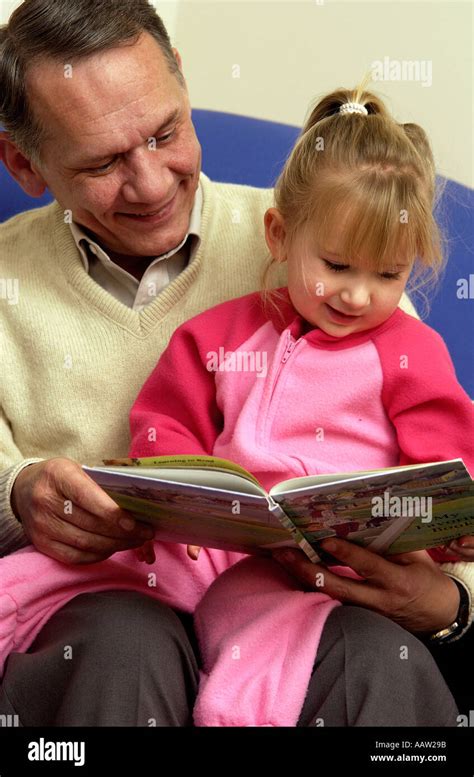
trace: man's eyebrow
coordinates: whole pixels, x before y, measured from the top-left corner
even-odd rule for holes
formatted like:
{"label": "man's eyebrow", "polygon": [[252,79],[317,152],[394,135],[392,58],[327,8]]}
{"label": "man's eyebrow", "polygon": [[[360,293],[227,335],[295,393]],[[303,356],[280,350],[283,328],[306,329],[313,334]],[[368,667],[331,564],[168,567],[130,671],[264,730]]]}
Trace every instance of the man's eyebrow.
{"label": "man's eyebrow", "polygon": [[[87,168],[106,160],[120,153],[115,151],[111,151],[101,154],[100,156],[92,157],[74,162],[71,167],[78,169],[81,168]],[[155,137],[177,119],[181,112],[180,108],[175,108],[165,117],[155,132],[151,137]]]}

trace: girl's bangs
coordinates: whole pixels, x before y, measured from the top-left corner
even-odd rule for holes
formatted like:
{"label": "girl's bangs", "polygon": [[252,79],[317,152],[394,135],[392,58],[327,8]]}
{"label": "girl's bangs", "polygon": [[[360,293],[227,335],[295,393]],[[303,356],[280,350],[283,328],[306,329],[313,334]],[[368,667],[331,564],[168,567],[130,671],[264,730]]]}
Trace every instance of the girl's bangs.
{"label": "girl's bangs", "polygon": [[314,198],[315,206],[311,215],[306,224],[306,232],[311,241],[321,252],[327,251],[338,256],[337,261],[378,272],[391,272],[399,264],[411,264],[417,253],[418,240],[414,214],[400,207],[401,198],[393,183],[387,192],[386,179],[385,186],[365,191],[366,187],[360,187],[360,182],[352,187],[346,183],[323,187]]}

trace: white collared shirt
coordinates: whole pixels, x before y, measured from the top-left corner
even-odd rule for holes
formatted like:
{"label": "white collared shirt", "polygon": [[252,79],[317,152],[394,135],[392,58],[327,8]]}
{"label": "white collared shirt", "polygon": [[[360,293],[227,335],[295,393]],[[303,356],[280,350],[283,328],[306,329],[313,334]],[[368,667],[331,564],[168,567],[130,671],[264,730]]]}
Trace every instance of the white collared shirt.
{"label": "white collared shirt", "polygon": [[196,192],[187,235],[180,244],[166,253],[154,259],[147,268],[140,281],[113,261],[102,247],[85,232],[80,225],[74,222],[70,224],[71,231],[86,271],[99,285],[124,304],[138,312],[155,299],[158,294],[181,273],[192,259],[199,245],[203,196],[200,183]]}

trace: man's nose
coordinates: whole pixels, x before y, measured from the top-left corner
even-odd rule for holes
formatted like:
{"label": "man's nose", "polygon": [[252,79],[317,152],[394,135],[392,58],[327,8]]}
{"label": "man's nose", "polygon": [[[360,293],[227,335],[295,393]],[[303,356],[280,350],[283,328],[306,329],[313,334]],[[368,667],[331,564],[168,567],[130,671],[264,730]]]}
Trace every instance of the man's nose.
{"label": "man's nose", "polygon": [[126,180],[122,186],[122,197],[129,202],[138,202],[142,204],[163,205],[174,195],[175,183],[175,177],[159,150],[154,151],[145,146],[133,151],[127,158],[126,171]]}

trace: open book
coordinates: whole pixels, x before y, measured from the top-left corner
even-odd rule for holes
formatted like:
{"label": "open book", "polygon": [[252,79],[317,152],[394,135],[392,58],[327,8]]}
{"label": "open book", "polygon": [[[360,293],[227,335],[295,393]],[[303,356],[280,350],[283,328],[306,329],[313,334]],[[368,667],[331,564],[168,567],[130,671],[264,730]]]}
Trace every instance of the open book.
{"label": "open book", "polygon": [[247,553],[264,553],[281,546],[300,546],[311,560],[318,561],[323,554],[317,549],[320,540],[332,536],[342,537],[385,555],[429,548],[446,543],[460,536],[474,533],[474,483],[461,459],[362,472],[293,478],[275,485],[268,493],[249,472],[232,462],[209,456],[167,456],[155,458],[106,460],[103,467],[83,467],[84,471],[110,495],[116,503],[139,519],[157,527],[156,540],[189,544]]}

